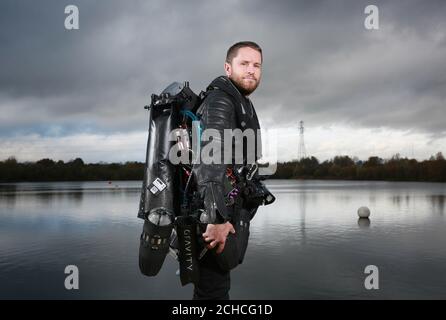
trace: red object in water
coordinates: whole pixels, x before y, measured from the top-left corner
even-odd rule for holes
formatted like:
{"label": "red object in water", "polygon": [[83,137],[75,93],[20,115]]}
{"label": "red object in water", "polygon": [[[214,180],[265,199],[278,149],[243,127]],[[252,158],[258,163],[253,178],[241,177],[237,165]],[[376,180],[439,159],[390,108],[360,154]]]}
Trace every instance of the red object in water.
{"label": "red object in water", "polygon": [[108,181],[108,184],[112,184],[112,181]]}

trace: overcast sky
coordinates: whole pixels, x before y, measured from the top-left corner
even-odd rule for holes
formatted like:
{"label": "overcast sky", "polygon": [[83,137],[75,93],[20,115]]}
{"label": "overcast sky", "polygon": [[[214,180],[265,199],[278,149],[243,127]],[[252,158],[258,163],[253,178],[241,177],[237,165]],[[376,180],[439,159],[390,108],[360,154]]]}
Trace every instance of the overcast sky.
{"label": "overcast sky", "polygon": [[[254,40],[263,47],[264,57],[262,82],[252,98],[263,128],[276,133],[277,143],[275,149],[280,161],[296,158],[299,139],[297,125],[300,120],[305,121],[305,139],[307,154],[324,160],[343,153],[365,159],[372,155],[389,157],[396,153],[406,156],[424,159],[439,151],[446,152],[446,1],[356,1],[245,1],[145,1],[49,1],[1,0],[0,9],[0,160],[14,155],[21,161],[36,160],[46,157],[65,160],[81,157],[87,162],[142,161],[145,155],[147,116],[143,106],[149,103],[150,93],[160,93],[170,82],[188,80],[197,93],[205,88],[212,79],[223,73],[223,64],[227,47],[241,40]],[[369,3],[379,7],[379,30],[366,30],[364,9]],[[79,30],[66,30],[64,8],[72,3],[79,8]]]}

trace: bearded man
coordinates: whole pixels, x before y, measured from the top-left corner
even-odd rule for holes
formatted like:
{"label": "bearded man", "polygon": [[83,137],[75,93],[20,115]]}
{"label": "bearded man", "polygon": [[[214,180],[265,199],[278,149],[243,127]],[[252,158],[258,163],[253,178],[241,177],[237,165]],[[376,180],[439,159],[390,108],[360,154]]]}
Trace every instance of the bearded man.
{"label": "bearded man", "polygon": [[[231,158],[231,163],[208,163],[202,162],[196,165],[193,170],[197,180],[197,188],[203,199],[204,209],[208,216],[214,217],[212,221],[207,221],[206,231],[202,235],[207,251],[199,260],[200,278],[194,289],[194,299],[229,299],[230,281],[230,270],[242,262],[247,247],[249,234],[249,224],[257,209],[240,200],[230,205],[225,197],[228,175],[228,168],[233,171],[239,168],[253,165],[261,155],[260,127],[254,107],[249,97],[256,89],[260,83],[262,68],[262,50],[256,43],[249,41],[235,43],[228,49],[224,66],[226,76],[221,76],[212,81],[207,90],[206,97],[197,112],[200,117],[202,131],[212,129],[219,134],[221,150],[216,152],[223,156],[225,143],[225,129],[253,130],[255,132],[254,148],[244,145],[242,159]],[[212,141],[201,141],[201,150]],[[234,142],[230,142],[232,149],[237,149]],[[254,156],[249,154],[249,150],[254,150]],[[232,261],[236,255],[236,264]],[[229,238],[236,240],[230,243]]]}

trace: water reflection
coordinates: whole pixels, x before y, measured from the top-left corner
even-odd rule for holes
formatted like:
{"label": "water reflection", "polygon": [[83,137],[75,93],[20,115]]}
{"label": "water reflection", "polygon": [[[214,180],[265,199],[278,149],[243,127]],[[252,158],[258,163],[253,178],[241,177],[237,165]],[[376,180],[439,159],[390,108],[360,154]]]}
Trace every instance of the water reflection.
{"label": "water reflection", "polygon": [[[266,299],[357,298],[364,299],[445,298],[446,279],[442,276],[446,262],[445,231],[446,225],[445,211],[446,184],[325,181],[287,181],[273,180],[266,183],[278,200],[270,206],[260,208],[251,225],[251,236],[244,262],[231,274],[232,284],[231,297],[235,299]],[[182,287],[175,273],[178,263],[168,256],[159,275],[153,278],[142,277],[138,269],[138,241],[143,221],[136,218],[141,182],[135,181],[109,185],[105,182],[37,184],[18,184],[0,185],[0,298],[151,299],[191,299],[192,286]],[[370,264],[378,265],[386,274],[379,291],[372,294],[363,287],[364,267]],[[83,278],[83,290],[73,293],[63,289],[64,267],[69,264],[77,265]],[[358,219],[357,209],[362,206],[370,207],[372,219]]]}
{"label": "water reflection", "polygon": [[391,198],[393,203],[400,208],[401,206],[401,195],[393,195]]}
{"label": "water reflection", "polygon": [[368,218],[358,218],[358,222],[357,222],[359,227],[363,229],[368,229],[370,226],[370,219]]}
{"label": "water reflection", "polygon": [[306,229],[305,225],[306,213],[306,204],[307,194],[303,191],[299,193],[299,199],[298,197],[300,212],[300,221],[301,219],[300,226],[301,240],[301,244],[305,245],[306,243]]}
{"label": "water reflection", "polygon": [[140,190],[139,186],[139,182],[134,182],[124,181],[117,184],[111,184],[102,182],[78,182],[34,183],[0,184],[0,201],[6,203],[10,209],[15,206],[18,202],[29,201],[35,202],[36,204],[50,206],[57,202],[66,202],[75,205],[81,204],[85,195],[98,197],[107,196],[111,194],[118,196],[122,196],[133,195],[136,191]]}
{"label": "water reflection", "polygon": [[445,208],[445,202],[446,196],[442,194],[443,195],[429,195],[428,198],[430,201],[432,205],[434,212],[438,213],[439,215],[443,216]]}

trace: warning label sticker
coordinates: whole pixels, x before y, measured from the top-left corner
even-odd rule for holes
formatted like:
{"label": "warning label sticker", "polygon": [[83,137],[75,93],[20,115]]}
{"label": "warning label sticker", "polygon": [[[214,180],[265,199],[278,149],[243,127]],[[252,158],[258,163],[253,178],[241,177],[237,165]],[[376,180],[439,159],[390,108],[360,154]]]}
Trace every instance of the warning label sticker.
{"label": "warning label sticker", "polygon": [[161,179],[157,178],[153,181],[153,185],[157,187],[160,190],[158,191],[162,191],[167,187],[166,185]]}

